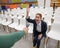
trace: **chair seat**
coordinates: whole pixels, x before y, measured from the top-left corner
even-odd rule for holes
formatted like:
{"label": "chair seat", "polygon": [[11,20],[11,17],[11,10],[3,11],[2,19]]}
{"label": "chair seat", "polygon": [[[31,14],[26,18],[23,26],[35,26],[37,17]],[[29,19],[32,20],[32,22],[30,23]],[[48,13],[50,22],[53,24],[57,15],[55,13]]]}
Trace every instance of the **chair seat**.
{"label": "chair seat", "polygon": [[11,22],[12,21],[7,21],[9,22],[1,23],[6,26],[10,24]]}
{"label": "chair seat", "polygon": [[28,30],[29,28],[28,33],[33,33],[33,29],[31,25],[30,27],[29,25]]}
{"label": "chair seat", "polygon": [[49,22],[46,24],[49,26],[53,25]]}
{"label": "chair seat", "polygon": [[17,16],[9,16],[13,19],[13,18]]}
{"label": "chair seat", "polygon": [[10,26],[8,27],[15,28],[15,26],[19,25],[17,23],[13,23],[7,26]]}
{"label": "chair seat", "polygon": [[0,25],[2,23],[1,19],[0,21]]}
{"label": "chair seat", "polygon": [[17,30],[24,30],[22,29],[27,26],[24,25],[19,25],[14,28]]}
{"label": "chair seat", "polygon": [[56,40],[60,40],[60,32],[53,31],[49,31],[51,32],[47,33],[47,36],[51,38]]}
{"label": "chair seat", "polygon": [[5,23],[7,21],[3,20],[1,22],[0,20],[0,24]]}

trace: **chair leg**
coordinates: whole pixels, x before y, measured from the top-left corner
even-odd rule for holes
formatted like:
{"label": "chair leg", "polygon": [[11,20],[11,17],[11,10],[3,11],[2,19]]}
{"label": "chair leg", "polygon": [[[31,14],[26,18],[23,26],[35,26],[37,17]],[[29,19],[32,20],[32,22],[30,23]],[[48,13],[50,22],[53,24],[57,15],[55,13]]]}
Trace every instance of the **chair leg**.
{"label": "chair leg", "polygon": [[0,25],[0,32],[1,30],[1,23]]}
{"label": "chair leg", "polygon": [[23,38],[24,39],[26,39],[26,33]]}
{"label": "chair leg", "polygon": [[44,38],[43,44],[43,48],[46,48],[46,38]]}
{"label": "chair leg", "polygon": [[6,30],[9,34],[8,27],[8,26],[6,26]]}
{"label": "chair leg", "polygon": [[59,48],[59,40],[57,43],[57,48]]}
{"label": "chair leg", "polygon": [[16,33],[18,30],[14,29]]}
{"label": "chair leg", "polygon": [[47,44],[48,44],[49,37],[48,37],[44,38],[43,46],[44,44],[43,48],[47,48]]}
{"label": "chair leg", "polygon": [[9,33],[11,33],[11,28],[9,26],[8,29]]}
{"label": "chair leg", "polygon": [[5,31],[4,24],[3,26],[3,31]]}
{"label": "chair leg", "polygon": [[24,35],[25,40],[26,39],[28,34],[28,33]]}
{"label": "chair leg", "polygon": [[34,36],[33,38],[33,32],[32,35],[32,43],[33,41]]}

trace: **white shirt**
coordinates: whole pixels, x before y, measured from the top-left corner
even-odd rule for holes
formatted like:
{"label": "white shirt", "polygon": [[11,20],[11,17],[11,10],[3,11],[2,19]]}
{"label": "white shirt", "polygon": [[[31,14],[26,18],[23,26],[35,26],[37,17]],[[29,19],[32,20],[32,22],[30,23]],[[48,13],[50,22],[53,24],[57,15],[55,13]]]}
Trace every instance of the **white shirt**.
{"label": "white shirt", "polygon": [[41,20],[40,23],[37,24],[37,31],[40,32],[41,32]]}

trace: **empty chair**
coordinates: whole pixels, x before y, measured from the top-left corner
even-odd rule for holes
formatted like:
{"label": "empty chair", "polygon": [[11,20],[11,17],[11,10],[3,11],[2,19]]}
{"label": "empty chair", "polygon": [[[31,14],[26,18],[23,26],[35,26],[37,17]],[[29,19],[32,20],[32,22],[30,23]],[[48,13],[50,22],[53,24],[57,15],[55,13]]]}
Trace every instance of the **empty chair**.
{"label": "empty chair", "polygon": [[56,7],[55,13],[59,13],[60,14],[59,10],[60,12],[60,7],[58,7],[57,9]]}
{"label": "empty chair", "polygon": [[7,16],[6,20],[7,18],[7,21],[3,23],[2,24],[6,26],[12,23],[12,20],[10,16]]}
{"label": "empty chair", "polygon": [[3,19],[2,18],[2,14],[0,14],[0,30],[1,28],[1,23]]}
{"label": "empty chair", "polygon": [[[53,10],[53,7],[47,7],[44,9],[49,12],[50,11],[54,11]],[[49,10],[49,11],[48,11],[48,10]]]}
{"label": "empty chair", "polygon": [[20,9],[20,11],[17,11],[18,18],[19,17],[23,18],[22,17],[26,18],[26,8],[22,8],[24,9]]}
{"label": "empty chair", "polygon": [[25,19],[26,17],[26,8],[23,8],[22,11],[22,17],[23,15]]}
{"label": "empty chair", "polygon": [[28,28],[28,30],[29,28],[28,33],[33,33],[33,24],[31,22]]}
{"label": "empty chair", "polygon": [[7,10],[9,13],[11,11],[9,7]]}
{"label": "empty chair", "polygon": [[2,21],[1,20],[0,24],[4,25],[2,23],[6,22],[6,18],[5,14],[3,14],[1,15]]}
{"label": "empty chair", "polygon": [[35,17],[37,10],[34,9],[36,8],[30,8],[30,10],[29,15],[31,19],[35,19]]}
{"label": "empty chair", "polygon": [[47,10],[46,12],[45,9],[41,7],[37,9],[39,10],[37,12],[42,14],[42,17],[46,16],[44,15],[47,14]]}
{"label": "empty chair", "polygon": [[56,23],[60,23],[60,14],[56,13],[55,12],[54,19],[55,24]]}
{"label": "empty chair", "polygon": [[44,20],[47,24],[49,27],[51,24],[51,16],[46,14],[44,17]]}
{"label": "empty chair", "polygon": [[20,20],[20,24],[15,27],[16,30],[23,30],[24,27],[26,27],[26,19],[22,18]]}
{"label": "empty chair", "polygon": [[16,15],[18,11],[17,10],[16,8],[15,8],[11,10],[11,14]]}
{"label": "empty chair", "polygon": [[9,25],[8,26],[12,28],[15,28],[16,25],[18,25],[18,18],[16,17],[13,18],[13,23]]}
{"label": "empty chair", "polygon": [[9,19],[8,18],[9,16],[7,11],[6,10],[4,16],[6,20],[7,21],[3,22],[2,23],[3,26]]}
{"label": "empty chair", "polygon": [[60,40],[60,34],[59,36],[60,32],[60,24],[54,23],[53,22],[50,32],[47,33],[47,36],[51,38],[56,40]]}
{"label": "empty chair", "polygon": [[2,19],[2,14],[0,14],[0,24],[2,22],[3,18]]}
{"label": "empty chair", "polygon": [[19,9],[21,10],[17,10],[16,14],[22,16],[24,16],[24,12],[26,12],[22,10],[24,9]]}
{"label": "empty chair", "polygon": [[8,25],[12,23],[12,20],[10,16],[9,15],[6,19],[7,21],[2,23],[4,26],[5,31],[6,30],[7,33],[8,31]]}
{"label": "empty chair", "polygon": [[47,7],[43,10],[45,10],[44,13],[45,14],[49,15],[47,16],[52,16],[53,14],[53,8],[51,7]]}
{"label": "empty chair", "polygon": [[7,9],[7,14],[11,15],[9,14],[11,14],[11,10],[9,9]]}
{"label": "empty chair", "polygon": [[[51,38],[58,41],[58,45],[59,45],[60,37],[60,23],[58,23],[54,22],[52,25],[51,30],[47,33],[47,37]],[[59,48],[59,46],[56,47]]]}
{"label": "empty chair", "polygon": [[7,18],[5,17],[8,17],[4,14],[1,14],[1,21],[0,19],[1,28],[2,26],[4,30],[4,25],[3,25],[6,21],[7,23]]}

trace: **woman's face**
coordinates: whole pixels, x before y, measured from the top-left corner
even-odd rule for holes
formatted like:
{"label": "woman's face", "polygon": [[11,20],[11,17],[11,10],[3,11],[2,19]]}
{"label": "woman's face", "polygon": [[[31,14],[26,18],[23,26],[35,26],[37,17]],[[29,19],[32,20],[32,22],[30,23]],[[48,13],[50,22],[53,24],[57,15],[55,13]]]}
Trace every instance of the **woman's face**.
{"label": "woman's face", "polygon": [[38,24],[41,20],[41,19],[40,15],[36,15],[35,20]]}

